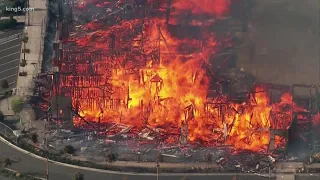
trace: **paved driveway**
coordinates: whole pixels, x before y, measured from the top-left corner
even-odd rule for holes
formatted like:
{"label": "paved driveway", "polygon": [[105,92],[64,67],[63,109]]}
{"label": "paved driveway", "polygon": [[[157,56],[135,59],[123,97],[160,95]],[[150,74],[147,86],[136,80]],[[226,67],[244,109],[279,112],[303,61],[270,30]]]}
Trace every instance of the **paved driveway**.
{"label": "paved driveway", "polygon": [[[23,28],[18,28],[20,29],[16,29],[5,32],[0,32],[0,81],[4,80],[8,80],[10,88],[14,88],[15,87],[19,69],[20,57]],[[2,89],[0,89],[1,93]],[[17,36],[20,35],[19,37]]]}

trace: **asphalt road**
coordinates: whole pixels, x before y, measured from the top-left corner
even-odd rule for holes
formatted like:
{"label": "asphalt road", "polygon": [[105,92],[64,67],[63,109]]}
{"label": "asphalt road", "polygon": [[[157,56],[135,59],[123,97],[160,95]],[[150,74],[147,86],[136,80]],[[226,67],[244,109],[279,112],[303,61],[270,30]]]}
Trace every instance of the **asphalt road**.
{"label": "asphalt road", "polygon": [[[19,69],[21,47],[23,28],[18,28],[5,32],[1,32],[0,35],[0,81],[3,80],[7,80],[11,89],[15,87]],[[20,35],[20,37],[16,36]],[[1,88],[0,91],[2,91]]]}
{"label": "asphalt road", "polygon": [[[49,180],[71,180],[73,175],[78,172],[82,172],[84,174],[85,180],[92,180],[90,179],[99,180],[155,180],[157,179],[155,174],[130,174],[122,175],[116,174],[112,172],[108,173],[100,172],[96,172],[85,170],[73,169],[75,168],[61,166],[49,163]],[[5,156],[17,161],[19,162],[14,162],[10,168],[23,173],[27,173],[41,177],[45,177],[46,171],[46,162],[32,157],[21,152],[11,147],[0,141],[0,152],[2,156]],[[184,174],[174,175],[160,174],[159,180],[180,180],[184,177],[186,177],[190,180],[232,180],[236,174],[225,175],[223,174],[208,175],[204,174],[199,175],[195,174]],[[246,176],[239,176],[237,180],[266,180],[267,178],[260,177],[256,176],[248,175]]]}
{"label": "asphalt road", "polygon": [[2,176],[0,174],[0,179],[3,180],[11,180],[13,179],[8,177]]}

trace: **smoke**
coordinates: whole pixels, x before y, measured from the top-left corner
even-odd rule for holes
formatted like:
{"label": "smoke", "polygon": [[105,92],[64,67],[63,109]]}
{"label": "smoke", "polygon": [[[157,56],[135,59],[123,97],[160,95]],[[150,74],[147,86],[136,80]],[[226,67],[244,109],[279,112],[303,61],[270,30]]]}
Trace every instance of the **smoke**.
{"label": "smoke", "polygon": [[251,60],[248,56],[248,49],[244,48],[240,56],[240,66],[247,70],[251,70],[261,81],[265,82],[286,84],[301,83],[309,83],[307,84],[319,83],[319,8],[319,1],[311,0],[260,0],[254,0],[258,3],[254,10],[250,21],[251,23],[250,30],[251,46],[254,47]]}
{"label": "smoke", "polygon": [[46,31],[44,39],[44,48],[43,57],[42,68],[42,72],[50,72],[52,68],[52,58],[51,60],[53,53],[53,43],[55,38],[56,30],[56,22],[58,18],[58,3],[55,1],[49,1],[48,6],[48,15]]}

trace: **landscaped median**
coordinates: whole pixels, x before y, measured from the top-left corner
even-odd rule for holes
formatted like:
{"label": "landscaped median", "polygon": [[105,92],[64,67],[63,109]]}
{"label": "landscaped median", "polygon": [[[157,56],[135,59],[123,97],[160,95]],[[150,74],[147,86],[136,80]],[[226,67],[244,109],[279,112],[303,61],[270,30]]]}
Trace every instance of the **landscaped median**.
{"label": "landscaped median", "polygon": [[11,166],[11,162],[12,163],[10,158],[2,158],[4,159],[0,159],[1,165],[0,172],[0,176],[2,176],[18,180],[40,180],[43,178],[39,178],[26,174],[24,174],[14,170],[7,168]]}
{"label": "landscaped median", "polygon": [[[23,149],[34,154],[44,158],[48,157],[48,158],[53,164],[58,162],[77,166],[105,170],[109,170],[121,172],[149,173],[157,173],[157,167],[156,162],[145,162],[123,161],[114,161],[99,163],[95,163],[84,160],[85,158],[76,155],[67,157],[61,153],[49,153],[24,141],[19,141],[18,146]],[[159,172],[166,173],[188,173],[192,172],[203,173],[222,172],[224,171],[215,164],[209,163],[169,163],[159,162]]]}
{"label": "landscaped median", "polygon": [[4,168],[0,170],[0,175],[11,178],[17,180],[42,180],[42,178],[37,178],[26,174],[20,173],[11,169],[7,168]]}

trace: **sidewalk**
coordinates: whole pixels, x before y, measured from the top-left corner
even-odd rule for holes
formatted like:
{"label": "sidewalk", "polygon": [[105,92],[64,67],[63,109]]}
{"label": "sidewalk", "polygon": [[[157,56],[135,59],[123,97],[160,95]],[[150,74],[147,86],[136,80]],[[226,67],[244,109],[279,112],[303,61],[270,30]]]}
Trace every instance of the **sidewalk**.
{"label": "sidewalk", "polygon": [[[159,167],[163,170],[169,170],[175,172],[185,172],[195,170],[204,170],[208,169],[216,171],[219,171],[220,167],[217,164],[213,163],[202,163],[198,162],[188,163],[177,163],[159,162]],[[117,161],[109,163],[110,162],[103,161],[105,162],[96,163],[96,164],[104,166],[104,167],[124,169],[125,168],[131,168],[143,170],[147,171],[155,171],[157,164],[156,162],[145,162],[125,161]],[[75,156],[71,158],[74,160],[85,161],[90,162],[90,161],[87,157],[79,156]]]}
{"label": "sidewalk", "polygon": [[[43,44],[43,39],[45,28],[45,20],[47,13],[46,1],[42,0],[30,0],[30,7],[35,9],[40,9],[36,11],[31,11],[28,13],[26,13],[25,24],[25,31],[28,35],[28,43],[26,43],[26,49],[30,49],[30,53],[26,54],[26,60],[27,64],[24,68],[20,67],[20,72],[27,72],[27,76],[18,76],[17,83],[17,95],[23,98],[29,95],[32,95],[33,78],[38,74],[40,69],[42,60]],[[23,57],[23,53],[21,53],[21,58]],[[22,43],[22,50],[24,46]]]}

